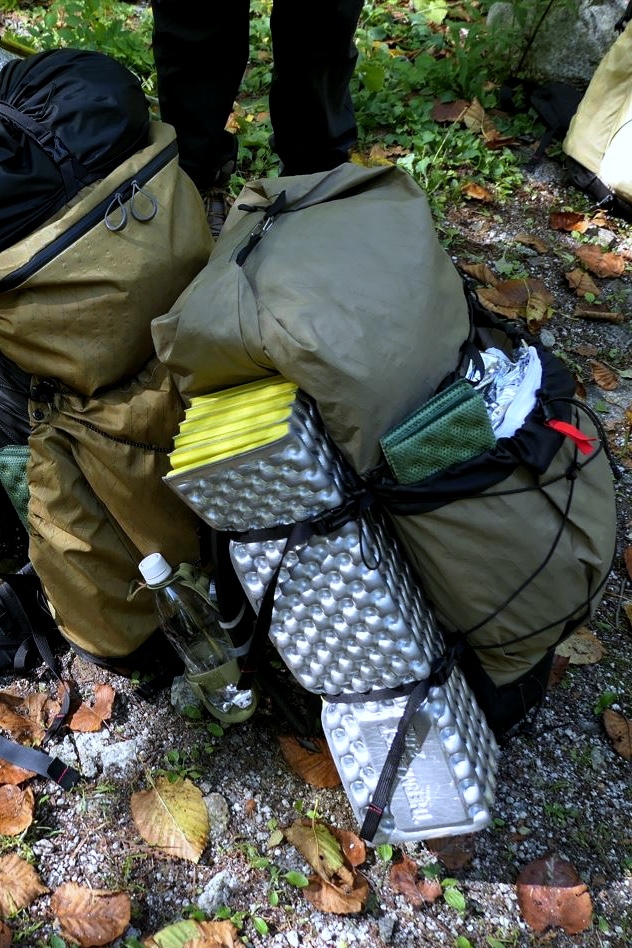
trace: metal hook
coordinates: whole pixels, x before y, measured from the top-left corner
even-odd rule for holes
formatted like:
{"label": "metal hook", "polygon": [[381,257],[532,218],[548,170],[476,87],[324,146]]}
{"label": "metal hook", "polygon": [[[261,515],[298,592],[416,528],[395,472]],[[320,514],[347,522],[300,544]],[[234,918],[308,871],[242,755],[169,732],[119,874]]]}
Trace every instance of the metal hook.
{"label": "metal hook", "polygon": [[[118,232],[125,228],[128,218],[127,211],[122,200],[121,194],[118,191],[107,209],[104,218],[104,222],[107,228],[112,232]],[[121,217],[117,224],[109,220],[110,215],[116,211],[117,206],[120,210]]]}
{"label": "metal hook", "polygon": [[[132,183],[132,194],[130,202],[130,210],[133,218],[139,222],[147,222],[151,220],[156,216],[158,209],[158,203],[155,197],[140,187],[135,180]],[[140,195],[148,201],[150,206],[149,213],[143,214],[137,211],[135,204],[136,195]]]}

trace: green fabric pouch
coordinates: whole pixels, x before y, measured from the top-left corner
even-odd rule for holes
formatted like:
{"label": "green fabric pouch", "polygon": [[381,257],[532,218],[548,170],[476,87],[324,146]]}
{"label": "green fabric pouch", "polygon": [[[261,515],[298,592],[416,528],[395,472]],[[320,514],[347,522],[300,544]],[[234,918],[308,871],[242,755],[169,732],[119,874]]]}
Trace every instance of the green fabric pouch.
{"label": "green fabric pouch", "polygon": [[0,448],[0,481],[17,512],[25,527],[27,526],[27,513],[29,497],[29,492],[26,473],[26,467],[29,455],[29,449],[27,445],[9,445]]}
{"label": "green fabric pouch", "polygon": [[387,462],[398,484],[414,484],[444,469],[469,459],[495,446],[496,441],[483,397],[465,380],[458,380],[426,403],[380,439],[380,444]]}

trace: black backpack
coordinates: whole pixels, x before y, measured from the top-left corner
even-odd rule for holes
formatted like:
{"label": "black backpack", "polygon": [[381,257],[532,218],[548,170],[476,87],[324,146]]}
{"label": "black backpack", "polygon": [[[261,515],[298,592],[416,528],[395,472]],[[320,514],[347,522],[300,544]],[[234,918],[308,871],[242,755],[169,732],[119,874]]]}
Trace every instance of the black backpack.
{"label": "black backpack", "polygon": [[55,49],[11,61],[0,70],[0,191],[0,251],[22,239],[64,206],[84,187],[102,178],[146,143],[149,124],[148,106],[140,81],[123,65],[107,55],[89,50]]}

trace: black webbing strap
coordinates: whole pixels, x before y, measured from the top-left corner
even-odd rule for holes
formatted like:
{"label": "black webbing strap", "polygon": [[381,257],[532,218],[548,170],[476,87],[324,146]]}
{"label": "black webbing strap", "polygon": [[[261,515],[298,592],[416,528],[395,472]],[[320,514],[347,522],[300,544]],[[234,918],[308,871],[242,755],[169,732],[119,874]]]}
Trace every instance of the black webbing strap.
{"label": "black webbing strap", "polygon": [[351,520],[359,519],[363,512],[369,508],[374,499],[369,491],[360,491],[350,497],[344,504],[313,519],[269,528],[255,529],[230,535],[232,539],[238,542],[257,542],[267,539],[280,539],[287,537],[280,560],[266,588],[254,626],[250,647],[242,663],[242,672],[238,685],[241,690],[250,688],[260,666],[270,626],[277,583],[287,552],[296,546],[304,544],[314,535],[326,535],[339,529]]}
{"label": "black webbing strap", "polygon": [[390,800],[399,765],[405,748],[406,734],[416,712],[426,699],[431,688],[445,684],[454,668],[462,648],[459,642],[447,648],[446,652],[433,661],[429,677],[419,682],[413,682],[394,689],[388,689],[362,694],[341,695],[327,698],[329,702],[344,703],[357,703],[361,701],[380,700],[385,696],[397,697],[409,691],[409,695],[405,708],[389,750],[371,801],[368,805],[360,836],[370,842],[374,837],[386,807]]}
{"label": "black webbing strap", "polygon": [[75,169],[83,170],[77,162],[73,162],[73,156],[60,139],[46,126],[4,102],[0,102],[0,114],[22,131],[42,149],[57,167],[62,177],[67,200],[71,199],[77,191],[76,183],[78,179]]}
{"label": "black webbing strap", "polygon": [[[11,617],[18,625],[25,638],[18,650],[14,662],[14,668],[17,673],[24,671],[27,657],[29,638],[33,640],[41,657],[61,686],[61,707],[44,734],[43,742],[49,740],[66,720],[70,707],[70,691],[61,678],[59,670],[46,635],[33,627],[18,597],[8,583],[4,582],[1,591],[10,610]],[[18,766],[53,780],[65,789],[72,787],[82,777],[77,771],[42,751],[27,747],[0,736],[0,757]]]}
{"label": "black webbing strap", "polygon": [[52,780],[67,791],[82,778],[80,773],[62,762],[59,758],[55,758],[42,751],[24,746],[0,736],[0,756],[14,765],[33,772]]}

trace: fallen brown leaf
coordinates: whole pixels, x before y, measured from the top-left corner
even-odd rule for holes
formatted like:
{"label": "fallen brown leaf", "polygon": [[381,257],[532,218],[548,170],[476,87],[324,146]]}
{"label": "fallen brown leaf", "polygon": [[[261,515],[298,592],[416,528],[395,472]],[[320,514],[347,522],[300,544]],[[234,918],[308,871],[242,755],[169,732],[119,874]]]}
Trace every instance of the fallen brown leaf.
{"label": "fallen brown leaf", "polygon": [[[28,705],[24,699],[7,693],[0,693],[0,728],[7,732],[14,741],[25,744],[34,745],[41,743],[45,733],[45,729],[40,722],[32,717],[33,705]],[[41,695],[41,699],[45,700],[45,696]]]}
{"label": "fallen brown leaf", "polygon": [[28,771],[14,765],[6,761],[0,759],[0,785],[8,785],[6,784],[19,785],[36,776],[34,772]]}
{"label": "fallen brown leaf", "polygon": [[368,884],[362,875],[356,871],[355,866],[365,859],[364,845],[354,834],[342,832],[317,820],[297,820],[284,831],[286,837],[318,874],[311,877],[309,886],[301,890],[307,899],[320,910],[338,914],[348,914],[361,911],[368,897]]}
{"label": "fallen brown leaf", "polygon": [[410,904],[414,907],[418,907],[422,904],[424,900],[422,895],[418,889],[418,867],[417,863],[405,854],[402,859],[392,864],[389,873],[389,882],[392,888],[397,892],[403,895]]}
{"label": "fallen brown leaf", "polygon": [[33,866],[15,854],[10,854],[5,856],[0,856],[0,914],[6,917],[12,916],[20,910],[27,907],[38,897],[50,891],[43,883]]}
{"label": "fallen brown leaf", "polygon": [[596,360],[590,360],[593,381],[601,388],[608,391],[614,390],[618,387],[619,381],[617,373],[603,362]]}
{"label": "fallen brown leaf", "polygon": [[517,234],[515,238],[516,243],[533,248],[540,254],[547,253],[550,249],[547,243],[538,237],[522,232]]}
{"label": "fallen brown leaf", "polygon": [[629,622],[632,627],[632,602],[629,603],[624,603],[623,608],[624,612],[625,612]]}
{"label": "fallen brown leaf", "polygon": [[205,921],[197,923],[200,930],[200,936],[185,942],[182,948],[241,948],[242,944],[237,928],[229,920],[220,920],[218,921]]}
{"label": "fallen brown leaf", "polygon": [[485,203],[492,203],[494,200],[494,196],[488,189],[481,186],[474,182],[467,182],[462,186],[461,191],[463,195],[467,198]]}
{"label": "fallen brown leaf", "polygon": [[94,702],[90,705],[83,703],[69,716],[68,723],[71,730],[79,732],[95,732],[101,729],[104,722],[111,717],[114,699],[116,693],[113,687],[107,684],[97,684],[94,690],[95,694]]}
{"label": "fallen brown leaf", "polygon": [[431,112],[431,118],[438,123],[449,123],[458,122],[462,120],[470,104],[467,100],[461,99],[446,103],[435,99]]}
{"label": "fallen brown leaf", "polygon": [[549,217],[549,224],[552,229],[570,232],[575,231],[581,233],[585,232],[591,224],[583,214],[575,212],[552,212]]}
{"label": "fallen brown leaf", "polygon": [[584,298],[587,294],[591,294],[596,297],[600,295],[601,289],[595,283],[590,275],[580,268],[576,268],[565,273],[565,277],[570,286],[580,298]]}
{"label": "fallen brown leaf", "polygon": [[568,934],[577,934],[588,929],[592,922],[592,904],[588,888],[581,880],[573,866],[556,854],[552,853],[527,865],[518,876],[516,884],[519,908],[527,924],[536,932],[544,932],[549,926],[561,928]]}
{"label": "fallen brown leaf", "polygon": [[541,281],[531,278],[502,281],[494,287],[477,289],[476,292],[482,304],[492,311],[509,319],[527,318],[528,313],[533,321],[537,314],[546,315],[553,303],[553,296]]}
{"label": "fallen brown leaf", "polygon": [[341,845],[334,835],[331,827],[318,820],[305,820],[296,821],[284,830],[285,835],[288,840],[301,854],[315,871],[324,878],[331,880],[345,870],[345,859]]}
{"label": "fallen brown leaf", "polygon": [[12,935],[11,930],[5,923],[0,921],[0,948],[10,948],[12,939]]}
{"label": "fallen brown leaf", "polygon": [[487,264],[479,263],[469,263],[459,262],[458,267],[464,273],[472,277],[479,282],[492,287],[497,286],[500,281],[497,275],[489,268]]}
{"label": "fallen brown leaf", "polygon": [[588,269],[597,276],[603,278],[612,278],[621,276],[625,269],[625,261],[621,256],[614,252],[603,252],[598,246],[586,244],[578,248],[576,252],[576,256],[584,265]]}
{"label": "fallen brown leaf", "polygon": [[570,661],[568,657],[555,654],[553,660],[547,684],[547,691],[557,686],[564,678]]}
{"label": "fallen brown leaf", "polygon": [[556,655],[568,658],[569,663],[573,665],[597,664],[602,659],[605,652],[605,648],[596,635],[586,628],[582,627],[574,632],[556,647]]}
{"label": "fallen brown leaf", "polygon": [[241,948],[242,944],[237,928],[228,920],[198,922],[191,919],[186,919],[171,924],[162,929],[154,935],[143,941],[145,948],[193,948]]}
{"label": "fallen brown leaf", "polygon": [[616,711],[610,708],[606,708],[603,713],[603,718],[604,726],[609,737],[613,744],[614,749],[626,760],[632,760],[632,721]]}
{"label": "fallen brown leaf", "polygon": [[28,787],[23,790],[16,786],[8,785],[0,787],[0,835],[16,836],[32,824],[35,806],[35,798],[32,790]]}
{"label": "fallen brown leaf", "polygon": [[369,894],[369,887],[366,879],[361,873],[355,873],[352,878],[351,885],[337,886],[319,876],[311,877],[309,885],[301,890],[310,903],[318,910],[334,914],[355,914],[364,910]]}
{"label": "fallen brown leaf", "polygon": [[[0,728],[5,729],[16,742],[34,746],[41,744],[48,726],[59,712],[61,705],[59,697],[54,698],[43,692],[30,693],[25,696],[17,696],[7,692],[0,692]],[[61,689],[66,687],[63,683],[59,683]]]}
{"label": "fallen brown leaf", "polygon": [[129,924],[131,915],[131,901],[126,893],[92,889],[70,882],[61,885],[51,896],[51,910],[59,922],[64,936],[77,942],[84,948],[107,945],[122,935]]}
{"label": "fallen brown leaf", "polygon": [[623,552],[623,557],[624,561],[628,574],[631,580],[632,578],[632,546],[627,546]]}
{"label": "fallen brown leaf", "polygon": [[606,322],[614,324],[621,324],[625,321],[622,313],[609,311],[603,307],[580,304],[576,308],[573,314],[575,318],[581,318],[596,321]]}
{"label": "fallen brown leaf", "polygon": [[209,815],[201,791],[190,781],[186,779],[172,783],[165,777],[158,777],[150,790],[134,792],[130,800],[133,821],[138,831],[145,840],[170,856],[185,859],[197,864],[207,844],[209,831]]}
{"label": "fallen brown leaf", "polygon": [[607,213],[600,209],[591,217],[588,223],[590,227],[608,227],[609,219]]}
{"label": "fallen brown leaf", "polygon": [[529,331],[536,334],[544,323],[548,320],[551,314],[550,304],[551,300],[538,294],[534,294],[529,297],[525,309],[525,317]]}
{"label": "fallen brown leaf", "polygon": [[468,129],[476,134],[480,134],[487,140],[494,141],[501,137],[501,134],[487,114],[479,101],[475,97],[463,114],[463,122]]}
{"label": "fallen brown leaf", "polygon": [[282,753],[291,770],[298,776],[312,786],[319,788],[330,788],[338,786],[341,781],[325,738],[314,738],[309,742],[311,746],[306,746],[297,737],[281,735],[278,739]]}
{"label": "fallen brown leaf", "polygon": [[593,357],[597,355],[599,351],[598,347],[594,345],[585,343],[580,343],[572,350],[578,355],[585,357]]}
{"label": "fallen brown leaf", "polygon": [[340,845],[344,856],[350,865],[354,867],[361,865],[366,861],[366,847],[363,840],[351,831],[333,826],[328,827]]}
{"label": "fallen brown leaf", "polygon": [[438,879],[418,879],[418,866],[411,858],[404,854],[402,859],[392,864],[389,874],[389,882],[393,889],[404,896],[411,906],[418,907],[425,903],[433,903],[441,896],[443,889]]}
{"label": "fallen brown leaf", "polygon": [[447,869],[454,870],[461,869],[469,864],[474,857],[476,844],[476,834],[463,834],[446,837],[439,837],[425,841],[426,848],[436,856]]}

